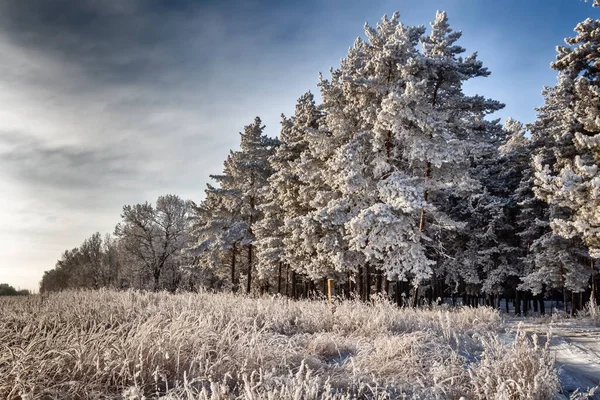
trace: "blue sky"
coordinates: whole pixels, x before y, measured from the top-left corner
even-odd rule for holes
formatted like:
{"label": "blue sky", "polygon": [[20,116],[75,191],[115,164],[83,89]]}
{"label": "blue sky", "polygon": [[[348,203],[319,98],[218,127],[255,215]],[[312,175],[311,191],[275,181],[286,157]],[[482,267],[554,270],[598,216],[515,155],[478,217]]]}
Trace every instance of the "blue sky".
{"label": "blue sky", "polygon": [[44,270],[51,269],[63,250],[75,247],[96,231],[112,233],[123,205],[155,200],[159,194],[175,193],[187,199],[200,200],[209,174],[219,172],[228,150],[238,146],[238,132],[257,115],[262,117],[269,135],[278,135],[280,113],[290,114],[298,97],[308,89],[316,93],[317,74],[337,65],[357,36],[362,35],[364,22],[374,25],[384,15],[399,11],[404,24],[428,26],[438,10],[447,10],[452,28],[463,31],[462,45],[470,52],[476,51],[493,75],[468,83],[466,91],[503,101],[507,107],[497,117],[511,116],[528,123],[535,119],[534,108],[542,104],[541,90],[544,85],[554,85],[556,74],[548,67],[564,38],[571,35],[576,23],[588,17],[598,18],[600,12],[581,0],[527,0],[365,1],[345,0],[273,1],[109,0],[0,0],[0,123],[0,265],[0,281],[35,290]]}

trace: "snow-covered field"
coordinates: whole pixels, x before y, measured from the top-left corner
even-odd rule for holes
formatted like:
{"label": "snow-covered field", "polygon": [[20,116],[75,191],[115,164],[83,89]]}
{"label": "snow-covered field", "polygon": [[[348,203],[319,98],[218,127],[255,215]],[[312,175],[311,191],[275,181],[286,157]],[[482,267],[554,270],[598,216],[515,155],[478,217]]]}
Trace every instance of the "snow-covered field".
{"label": "snow-covered field", "polygon": [[[574,324],[567,320],[532,319],[510,319],[489,308],[468,308],[400,309],[382,300],[367,304],[351,301],[338,303],[334,313],[325,301],[293,301],[275,297],[251,298],[226,294],[178,294],[100,291],[58,293],[46,298],[36,297],[0,299],[0,399],[139,399],[143,398],[186,399],[447,399],[560,399],[559,375],[553,365],[555,356],[567,397],[578,387],[583,390],[596,383],[600,366],[596,339],[600,333],[597,328]],[[555,332],[549,344],[544,334],[550,324]],[[534,333],[539,333],[540,339],[534,341]]]}
{"label": "snow-covered field", "polygon": [[563,395],[557,398],[585,398],[600,399],[600,390],[595,390],[600,383],[600,327],[592,320],[588,318],[505,318],[505,326],[510,331],[515,331],[519,329],[530,335],[538,335],[540,343],[545,344],[550,336],[549,350],[555,358],[555,366],[558,370],[559,377],[562,388]]}

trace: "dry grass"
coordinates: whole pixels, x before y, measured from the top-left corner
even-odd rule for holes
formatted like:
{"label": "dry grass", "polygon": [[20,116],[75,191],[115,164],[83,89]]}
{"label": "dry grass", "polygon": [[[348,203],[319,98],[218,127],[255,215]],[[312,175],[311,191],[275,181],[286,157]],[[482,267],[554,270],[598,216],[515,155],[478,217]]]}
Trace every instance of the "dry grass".
{"label": "dry grass", "polygon": [[350,301],[339,304],[334,315],[324,302],[268,298],[254,299],[226,294],[169,294],[100,291],[59,293],[44,299],[36,296],[0,300],[0,399],[130,399],[153,398],[176,399],[381,399],[422,398],[457,399],[464,395],[470,398],[548,398],[559,389],[548,351],[521,336],[515,343],[503,344],[496,338],[501,320],[497,312],[488,308],[447,310],[399,309],[385,302],[369,305]]}

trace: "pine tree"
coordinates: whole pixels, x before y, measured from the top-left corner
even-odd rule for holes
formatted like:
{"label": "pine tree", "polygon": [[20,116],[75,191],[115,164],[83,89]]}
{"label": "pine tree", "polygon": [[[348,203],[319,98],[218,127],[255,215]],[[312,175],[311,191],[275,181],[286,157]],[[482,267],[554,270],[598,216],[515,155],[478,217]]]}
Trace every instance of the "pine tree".
{"label": "pine tree", "polygon": [[309,92],[298,99],[295,109],[295,114],[289,120],[282,115],[280,142],[274,153],[270,158],[270,165],[274,172],[268,179],[268,184],[264,191],[265,203],[261,208],[264,214],[263,218],[256,228],[258,257],[259,261],[259,272],[262,277],[269,275],[277,280],[277,291],[281,292],[283,274],[287,274],[290,265],[294,265],[294,272],[307,272],[305,262],[307,257],[297,246],[297,240],[291,238],[296,236],[298,218],[303,218],[308,211],[308,206],[300,194],[302,186],[307,184],[300,179],[297,165],[300,161],[303,154],[308,152],[309,136],[318,130],[318,124],[321,114],[316,108],[313,95]]}
{"label": "pine tree", "polygon": [[[263,215],[260,207],[264,200],[263,196],[268,178],[273,172],[268,160],[278,143],[277,139],[272,139],[263,134],[264,127],[259,117],[256,117],[253,123],[244,127],[244,131],[240,133],[240,151],[231,151],[225,162],[223,174],[210,176],[219,183],[219,187],[208,186],[205,199],[200,206],[195,209],[196,213],[194,235],[197,244],[191,248],[191,253],[210,259],[211,264],[217,269],[228,263],[231,273],[231,285],[233,291],[237,291],[239,282],[238,278],[240,261],[245,262],[246,282],[246,293],[250,294],[252,287],[252,275],[256,257],[254,253],[255,241],[254,231],[255,225],[261,221]],[[246,254],[241,254],[241,247],[246,248]]]}
{"label": "pine tree", "polygon": [[254,230],[255,226],[263,217],[260,207],[264,200],[263,194],[268,183],[268,178],[273,172],[268,160],[273,154],[278,143],[277,139],[272,139],[263,134],[264,128],[260,118],[256,117],[253,123],[244,127],[244,131],[240,133],[241,139],[240,146],[241,150],[232,154],[234,163],[233,176],[236,187],[241,196],[241,207],[240,211],[243,219],[247,225],[248,241],[246,245],[247,252],[246,283],[246,293],[250,294],[252,286],[252,277],[256,255],[254,253],[255,241]]}
{"label": "pine tree", "polygon": [[545,90],[545,105],[539,111],[537,126],[546,135],[551,137],[553,144],[551,158],[539,153],[535,159],[535,194],[556,208],[551,223],[552,231],[566,239],[579,238],[588,249],[591,259],[585,280],[582,273],[577,272],[579,283],[572,285],[574,290],[583,290],[582,284],[594,273],[594,260],[600,257],[600,175],[598,169],[600,161],[600,50],[600,21],[588,19],[575,27],[576,36],[565,40],[568,46],[559,46],[557,58],[550,66],[559,72],[557,86]]}
{"label": "pine tree", "polygon": [[231,152],[224,163],[223,174],[210,176],[218,183],[218,187],[208,184],[205,193],[205,198],[200,205],[193,205],[192,228],[192,236],[195,243],[189,248],[189,253],[197,258],[196,262],[197,268],[207,266],[223,281],[229,280],[232,292],[237,292],[239,288],[240,248],[250,243],[251,239],[248,233],[248,225],[241,212],[242,196],[235,180],[233,171],[235,167],[233,151]]}
{"label": "pine tree", "polygon": [[[388,278],[410,279],[415,287],[432,276],[432,267],[435,263],[427,249],[435,245],[434,238],[440,230],[456,228],[460,224],[452,220],[436,206],[444,189],[454,186],[456,194],[474,189],[474,181],[469,178],[466,152],[486,136],[490,124],[481,117],[502,108],[503,104],[477,96],[467,96],[462,93],[462,83],[468,79],[489,74],[474,54],[464,59],[458,55],[465,50],[454,44],[461,34],[448,28],[446,13],[438,13],[429,36],[423,36],[423,28],[408,28],[398,23],[394,29],[387,29],[386,18],[376,33],[369,29],[371,42],[375,43],[386,32],[394,32],[383,48],[399,50],[392,59],[389,78],[383,86],[366,81],[364,92],[375,86],[373,98],[380,96],[380,104],[370,102],[367,110],[357,113],[361,118],[350,143],[339,151],[339,164],[347,166],[344,178],[346,200],[355,207],[347,224],[351,245],[372,260],[377,260]],[[424,47],[422,53],[416,50],[417,39]],[[377,61],[386,57],[369,55],[369,59]],[[375,193],[375,196],[360,196],[364,193]],[[386,70],[379,67],[376,71]]]}
{"label": "pine tree", "polygon": [[[417,55],[416,44],[424,29],[403,26],[398,20],[399,14],[395,13],[391,18],[384,17],[376,28],[364,27],[368,42],[357,39],[338,69],[332,72],[331,80],[322,79],[320,85],[325,115],[324,128],[328,133],[321,139],[324,143],[317,148],[319,158],[325,166],[327,173],[322,175],[322,180],[328,190],[322,191],[319,197],[322,201],[318,206],[317,219],[327,232],[341,232],[341,237],[329,236],[329,240],[324,243],[331,255],[331,266],[338,272],[350,274],[355,281],[362,280],[362,291],[366,299],[371,286],[370,277],[373,267],[381,270],[381,262],[372,251],[362,248],[359,244],[362,240],[358,221],[352,222],[364,209],[377,202],[377,184],[380,179],[377,175],[391,148],[382,142],[389,141],[389,134],[377,138],[374,128],[383,98],[388,94],[394,83],[402,78],[397,66],[404,64],[413,56]],[[387,275],[385,279],[396,278]],[[392,236],[389,241],[397,241]]]}

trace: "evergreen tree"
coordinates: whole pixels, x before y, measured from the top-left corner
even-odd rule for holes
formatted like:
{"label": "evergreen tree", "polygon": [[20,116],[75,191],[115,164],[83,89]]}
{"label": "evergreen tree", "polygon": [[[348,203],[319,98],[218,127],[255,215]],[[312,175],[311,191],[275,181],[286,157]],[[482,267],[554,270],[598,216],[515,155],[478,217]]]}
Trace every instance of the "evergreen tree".
{"label": "evergreen tree", "polygon": [[279,144],[269,161],[274,172],[268,179],[264,194],[265,203],[261,208],[264,214],[263,219],[258,223],[256,229],[260,277],[276,279],[277,292],[281,292],[282,283],[282,274],[287,274],[290,265],[294,265],[294,272],[306,272],[305,263],[305,255],[298,257],[299,250],[297,240],[291,238],[297,233],[297,219],[302,217],[308,212],[308,207],[300,196],[301,187],[307,184],[300,180],[298,165],[302,155],[308,152],[308,136],[318,130],[318,120],[322,117],[316,108],[313,95],[309,92],[298,99],[293,117],[289,119],[282,115],[282,128],[279,140]]}
{"label": "evergreen tree", "polygon": [[[224,169],[222,174],[209,176],[219,184],[218,188],[208,183],[205,192],[205,199],[198,205],[193,204],[192,229],[193,245],[189,248],[189,253],[196,258],[196,268],[209,268],[205,272],[210,271],[222,281],[229,280],[231,290],[236,293],[239,288],[239,269],[241,264],[240,253],[241,248],[251,242],[248,225],[241,212],[242,199],[240,190],[235,179],[233,171],[236,166],[234,162],[234,153],[231,152],[224,163]],[[224,271],[225,267],[229,271]]]}
{"label": "evergreen tree", "polygon": [[[503,104],[477,96],[466,96],[462,91],[463,82],[474,77],[490,75],[474,55],[463,58],[458,56],[465,50],[455,44],[461,35],[448,27],[446,13],[438,13],[429,36],[423,36],[423,28],[408,28],[398,23],[390,40],[397,45],[385,45],[384,49],[399,49],[392,63],[393,79],[389,79],[384,87],[376,92],[382,96],[380,105],[370,103],[369,111],[374,110],[371,118],[365,117],[341,155],[339,164],[347,166],[348,174],[342,175],[346,180],[346,200],[356,208],[347,224],[351,245],[372,260],[377,260],[388,278],[410,279],[415,287],[431,277],[434,260],[428,247],[435,247],[435,237],[441,231],[461,226],[435,205],[444,201],[443,191],[452,186],[456,195],[474,189],[475,182],[469,177],[467,151],[485,138],[492,124],[484,120],[482,116],[502,108]],[[419,53],[415,48],[418,39],[422,43],[423,51]],[[377,32],[387,32],[386,19]],[[366,198],[359,196],[363,192],[376,194]],[[370,38],[379,38],[370,30]],[[383,57],[369,56],[372,61]],[[367,110],[357,115],[368,116]],[[366,91],[374,85],[368,82]]]}
{"label": "evergreen tree", "polygon": [[[600,174],[598,168],[600,161],[600,49],[600,21],[588,19],[575,27],[576,36],[565,40],[568,46],[559,46],[557,58],[550,66],[559,72],[557,85],[545,91],[545,105],[539,110],[538,127],[545,135],[549,135],[553,140],[552,155],[549,159],[542,154],[538,154],[535,159],[535,194],[556,208],[551,223],[552,231],[566,239],[579,238],[588,249],[591,260],[588,264],[587,275],[594,274],[594,260],[600,257]],[[572,290],[582,289],[583,273],[576,271],[578,284]]]}
{"label": "evergreen tree", "polygon": [[[231,286],[233,291],[237,291],[239,282],[238,265],[245,265],[246,293],[250,293],[252,286],[252,274],[256,257],[254,253],[255,241],[254,231],[256,224],[260,223],[263,215],[260,207],[264,202],[264,194],[268,177],[273,173],[268,160],[276,148],[278,141],[263,135],[264,128],[259,117],[256,117],[253,123],[244,127],[244,131],[240,133],[240,151],[231,151],[225,162],[223,174],[210,176],[219,183],[219,187],[208,185],[205,200],[195,210],[193,235],[196,244],[190,248],[191,253],[213,266],[215,271],[228,264],[231,272]],[[244,246],[246,250],[244,255],[241,251]]]}

